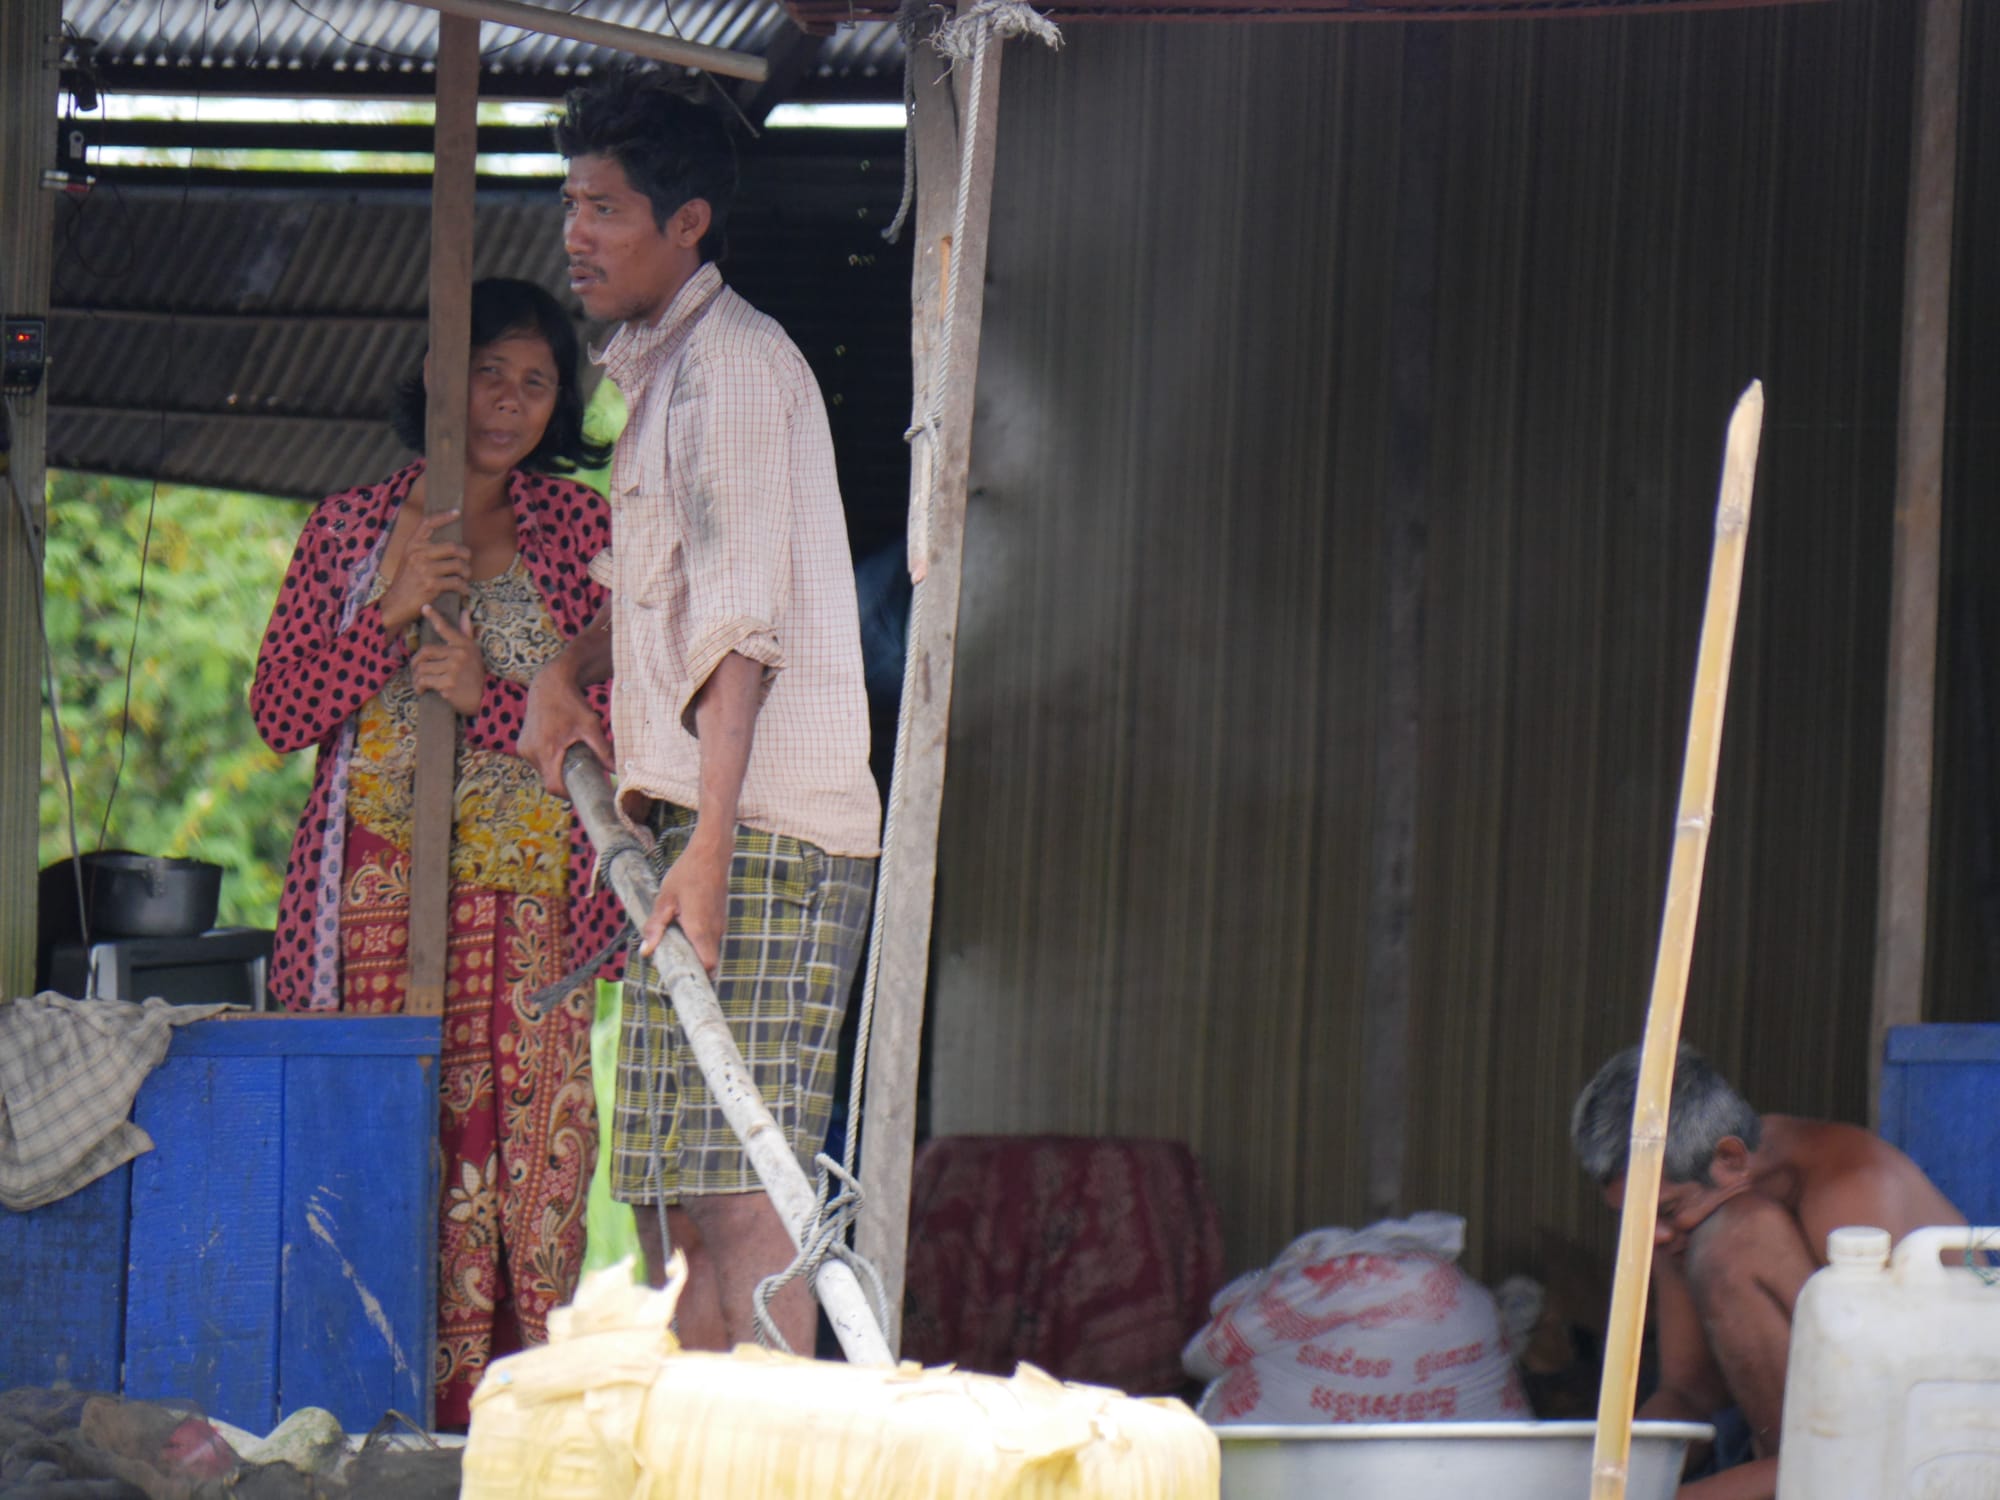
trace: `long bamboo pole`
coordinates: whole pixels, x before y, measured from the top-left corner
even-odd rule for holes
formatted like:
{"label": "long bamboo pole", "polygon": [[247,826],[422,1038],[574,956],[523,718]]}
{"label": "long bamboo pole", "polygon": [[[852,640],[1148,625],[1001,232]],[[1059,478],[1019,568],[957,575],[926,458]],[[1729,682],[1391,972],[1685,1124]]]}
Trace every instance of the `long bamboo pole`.
{"label": "long bamboo pole", "polygon": [[1626,1172],[1619,1244],[1592,1463],[1592,1500],[1625,1500],[1638,1364],[1653,1253],[1670,1096],[1707,852],[1764,404],[1761,382],[1753,382],[1740,397],[1729,423],[1667,893],[1641,1057]]}
{"label": "long bamboo pole", "polygon": [[[701,964],[678,924],[671,924],[652,960],[703,1075],[796,1247],[815,1217],[815,1194],[781,1130],[763,1102]],[[661,881],[651,871],[639,842],[618,819],[609,780],[593,754],[579,746],[568,751],[563,771],[574,809],[600,858],[605,876],[636,926],[650,915]],[[852,1268],[831,1256],[814,1272],[813,1288],[850,1363],[885,1367],[896,1363],[886,1337]]]}

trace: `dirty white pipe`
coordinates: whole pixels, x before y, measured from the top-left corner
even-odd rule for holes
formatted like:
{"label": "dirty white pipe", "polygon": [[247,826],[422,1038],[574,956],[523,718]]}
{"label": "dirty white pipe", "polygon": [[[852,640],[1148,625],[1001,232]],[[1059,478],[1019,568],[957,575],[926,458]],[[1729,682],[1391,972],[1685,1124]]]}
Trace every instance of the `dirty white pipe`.
{"label": "dirty white pipe", "polygon": [[550,34],[672,64],[759,83],[768,80],[769,64],[763,57],[695,43],[581,15],[568,14],[513,0],[402,0],[406,2],[448,14]]}
{"label": "dirty white pipe", "polygon": [[[678,924],[671,925],[651,958],[701,1071],[796,1246],[812,1222],[816,1195],[785,1137],[759,1096],[705,972]],[[640,843],[617,816],[613,794],[602,766],[588,749],[575,745],[564,759],[564,776],[573,806],[602,862],[603,871],[635,925],[644,925],[659,889]],[[812,1285],[851,1364],[893,1366],[896,1362],[858,1279],[847,1264],[829,1257],[817,1270]]]}

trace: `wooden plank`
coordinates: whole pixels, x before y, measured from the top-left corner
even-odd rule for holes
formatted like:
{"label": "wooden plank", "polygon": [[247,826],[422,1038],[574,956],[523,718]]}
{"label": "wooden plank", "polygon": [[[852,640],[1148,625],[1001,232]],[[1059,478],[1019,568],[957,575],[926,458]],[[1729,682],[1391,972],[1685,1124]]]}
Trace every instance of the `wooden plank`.
{"label": "wooden plank", "polygon": [[332,1411],[350,1431],[368,1429],[392,1409],[429,1428],[432,1417],[432,1354],[435,1324],[438,1200],[435,1155],[412,1153],[409,1143],[435,1132],[438,1110],[437,1071],[434,1058],[304,1054],[285,1062],[284,1160],[281,1195],[283,1274],[277,1297],[281,1335],[276,1354],[277,1389],[284,1412],[317,1405]]}
{"label": "wooden plank", "polygon": [[[5,398],[13,426],[12,477],[33,519],[36,536],[26,535],[14,498],[0,480],[0,637],[10,648],[0,654],[0,890],[16,897],[0,904],[0,995],[30,994],[35,966],[36,904],[20,895],[34,889],[38,835],[43,721],[36,582],[44,520],[47,383],[36,396]],[[55,195],[40,188],[40,172],[55,159],[61,0],[9,0],[0,6],[0,205],[0,313],[23,316],[44,315],[49,303]]]}
{"label": "wooden plank", "polygon": [[1893,549],[1870,1061],[1871,1122],[1879,1124],[1882,1054],[1889,1028],[1921,1021],[1924,1007],[1936,721],[1935,690],[1939,604],[1943,473],[1963,15],[1962,0],[1922,0],[1919,10],[1911,179],[1907,228]]}
{"label": "wooden plank", "polygon": [[716,75],[758,82],[767,77],[768,65],[764,58],[606,21],[577,13],[578,5],[562,11],[512,0],[403,0],[464,21],[475,29],[482,20],[548,35],[560,36],[681,67],[696,68]]}
{"label": "wooden plank", "polygon": [[1381,512],[1382,622],[1376,634],[1375,779],[1363,1023],[1364,1078],[1370,1212],[1380,1218],[1401,1210],[1408,1126],[1419,745],[1430,475],[1440,216],[1444,189],[1444,121],[1449,55],[1445,32],[1435,25],[1405,29],[1394,273],[1391,295],[1391,362],[1385,502]]}
{"label": "wooden plank", "polygon": [[[478,77],[478,22],[445,14],[439,24],[430,264],[430,323],[426,444],[426,513],[455,509],[463,498],[470,347],[469,332]],[[441,695],[427,692],[420,701],[411,860],[410,969],[406,1010],[412,1015],[440,1015],[443,1007],[449,916],[449,861],[454,800],[456,715]],[[455,617],[457,596],[440,595],[435,604],[441,616]],[[437,536],[458,541],[462,529],[456,524],[438,530]]]}
{"label": "wooden plank", "polygon": [[123,1353],[128,1214],[132,1169],[126,1164],[66,1198],[25,1214],[0,1210],[0,1308],[6,1309],[7,1332],[0,1340],[0,1390],[65,1383],[84,1390],[117,1392]]}
{"label": "wooden plank", "polygon": [[276,1376],[279,1250],[277,1217],[284,1064],[277,1058],[170,1057],[142,1088],[135,1106],[134,1120],[152,1136],[156,1148],[133,1163],[124,1393],[135,1398],[191,1400],[205,1413],[257,1432],[268,1431],[279,1415]]}
{"label": "wooden plank", "polygon": [[[918,578],[913,599],[903,708],[894,770],[896,814],[887,834],[878,889],[880,968],[864,1098],[862,1179],[867,1191],[857,1224],[857,1247],[880,1271],[888,1294],[890,1347],[899,1348],[919,1061],[928,971],[941,807],[958,623],[973,400],[978,361],[999,100],[1001,43],[989,46],[976,100],[956,97],[972,85],[970,66],[947,74],[932,47],[916,47],[916,261],[913,276],[913,349],[919,393],[934,374],[945,390],[933,504],[927,529],[913,525],[912,572]],[[959,243],[951,243],[960,166],[959,120],[972,119],[970,191]],[[949,277],[960,278],[947,369],[938,370]],[[911,464],[913,506],[925,480],[920,439]]]}

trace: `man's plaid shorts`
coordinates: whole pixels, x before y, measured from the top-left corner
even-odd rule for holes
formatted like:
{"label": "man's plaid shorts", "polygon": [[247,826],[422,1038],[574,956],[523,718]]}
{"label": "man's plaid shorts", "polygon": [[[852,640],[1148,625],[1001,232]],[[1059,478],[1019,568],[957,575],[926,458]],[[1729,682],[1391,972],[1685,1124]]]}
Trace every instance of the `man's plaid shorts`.
{"label": "man's plaid shorts", "polygon": [[[730,875],[728,924],[715,983],[718,1001],[760,1095],[809,1176],[828,1129],[842,1017],[867,932],[876,861],[830,854],[797,838],[739,826]],[[634,951],[626,971],[613,1126],[612,1189],[619,1201],[642,1204],[762,1190],[761,1185],[690,1052],[651,964]],[[653,816],[656,868],[663,870],[684,849],[695,820],[692,811],[658,803]]]}

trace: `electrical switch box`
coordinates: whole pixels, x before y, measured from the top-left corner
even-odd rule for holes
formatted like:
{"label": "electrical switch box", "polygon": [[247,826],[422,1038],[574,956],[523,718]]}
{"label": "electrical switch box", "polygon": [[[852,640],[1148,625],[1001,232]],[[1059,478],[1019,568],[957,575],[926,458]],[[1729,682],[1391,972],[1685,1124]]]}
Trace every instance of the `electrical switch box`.
{"label": "electrical switch box", "polygon": [[0,334],[0,389],[10,395],[31,395],[40,387],[46,367],[45,320],[38,318],[9,318],[4,320],[4,332]]}

